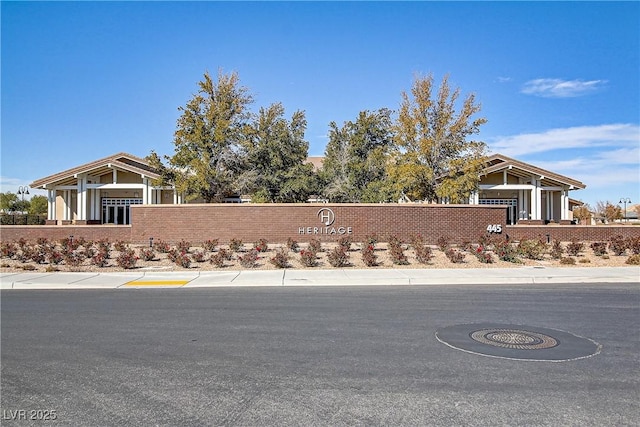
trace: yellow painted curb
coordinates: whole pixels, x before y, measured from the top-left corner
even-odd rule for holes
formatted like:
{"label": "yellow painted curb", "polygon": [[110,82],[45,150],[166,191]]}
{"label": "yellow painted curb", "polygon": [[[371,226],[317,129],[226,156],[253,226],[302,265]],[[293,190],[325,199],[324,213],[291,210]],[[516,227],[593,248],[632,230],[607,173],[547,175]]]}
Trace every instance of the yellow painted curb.
{"label": "yellow painted curb", "polygon": [[187,284],[190,280],[157,280],[155,281],[133,281],[125,283],[124,286],[182,286]]}

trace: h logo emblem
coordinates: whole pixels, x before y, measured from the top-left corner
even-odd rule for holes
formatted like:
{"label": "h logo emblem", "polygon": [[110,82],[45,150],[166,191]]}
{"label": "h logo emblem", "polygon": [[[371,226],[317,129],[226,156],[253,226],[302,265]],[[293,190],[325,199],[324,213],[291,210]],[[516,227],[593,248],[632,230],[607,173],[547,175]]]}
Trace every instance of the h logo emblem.
{"label": "h logo emblem", "polygon": [[318,211],[317,215],[320,220],[325,226],[329,226],[334,223],[335,219],[335,215],[333,211],[331,209],[327,208],[323,208]]}

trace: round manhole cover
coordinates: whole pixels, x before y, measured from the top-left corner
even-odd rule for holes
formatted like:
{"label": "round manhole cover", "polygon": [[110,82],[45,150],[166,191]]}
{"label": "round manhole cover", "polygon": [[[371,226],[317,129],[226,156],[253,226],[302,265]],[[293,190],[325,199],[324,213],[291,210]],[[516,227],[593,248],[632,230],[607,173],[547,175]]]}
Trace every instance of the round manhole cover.
{"label": "round manhole cover", "polygon": [[475,354],[493,357],[522,360],[539,361],[551,361],[555,362],[581,359],[595,355],[600,352],[601,346],[593,340],[577,336],[568,332],[537,327],[514,325],[492,324],[466,324],[446,327],[436,331],[436,339],[452,348]]}

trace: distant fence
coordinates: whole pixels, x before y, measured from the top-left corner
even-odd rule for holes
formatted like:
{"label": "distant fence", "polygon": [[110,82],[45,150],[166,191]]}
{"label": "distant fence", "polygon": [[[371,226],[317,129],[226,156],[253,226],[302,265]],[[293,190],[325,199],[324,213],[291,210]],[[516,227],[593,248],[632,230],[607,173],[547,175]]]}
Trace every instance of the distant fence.
{"label": "distant fence", "polygon": [[24,214],[18,213],[12,214],[2,213],[0,216],[0,225],[44,225],[47,219],[47,215],[38,215]]}

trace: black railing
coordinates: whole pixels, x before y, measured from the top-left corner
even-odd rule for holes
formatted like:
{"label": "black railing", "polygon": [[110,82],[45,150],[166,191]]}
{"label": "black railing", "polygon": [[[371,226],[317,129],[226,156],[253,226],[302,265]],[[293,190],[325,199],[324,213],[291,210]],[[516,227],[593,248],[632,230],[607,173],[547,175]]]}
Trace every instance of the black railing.
{"label": "black railing", "polygon": [[47,219],[47,215],[42,215],[20,214],[19,213],[13,214],[2,213],[0,216],[0,225],[44,225]]}

